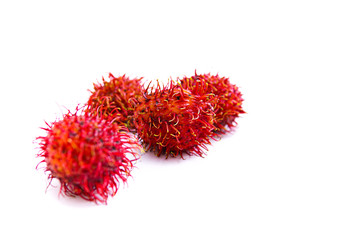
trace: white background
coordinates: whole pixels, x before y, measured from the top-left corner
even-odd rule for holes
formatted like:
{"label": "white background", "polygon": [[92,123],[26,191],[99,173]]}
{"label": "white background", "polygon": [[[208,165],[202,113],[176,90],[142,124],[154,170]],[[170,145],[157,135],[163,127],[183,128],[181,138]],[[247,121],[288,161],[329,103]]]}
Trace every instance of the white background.
{"label": "white background", "polygon": [[[360,116],[359,112],[360,48],[360,6],[358,1],[209,1],[31,1],[1,1],[0,6],[0,108],[0,149],[1,155],[0,178],[0,239],[266,239],[360,239]],[[190,157],[185,160],[156,158],[150,153],[144,154],[127,186],[121,187],[117,195],[108,201],[108,205],[96,205],[79,199],[57,198],[58,188],[50,188],[45,194],[46,176],[34,168],[40,160],[35,158],[37,145],[31,142],[44,132],[38,128],[59,117],[66,107],[71,109],[87,100],[92,83],[111,72],[151,80],[191,76],[197,68],[198,73],[211,73],[229,77],[231,82],[239,86],[244,96],[244,109],[249,113],[238,119],[238,129],[211,146],[205,158]]]}

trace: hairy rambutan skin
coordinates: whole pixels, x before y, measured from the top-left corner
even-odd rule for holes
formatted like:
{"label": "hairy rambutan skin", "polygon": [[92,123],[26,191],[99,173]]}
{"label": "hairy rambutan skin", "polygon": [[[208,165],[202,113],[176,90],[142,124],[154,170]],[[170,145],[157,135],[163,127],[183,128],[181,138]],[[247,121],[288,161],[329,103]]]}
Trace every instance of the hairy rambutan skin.
{"label": "hairy rambutan skin", "polygon": [[120,125],[124,125],[132,131],[136,131],[134,129],[133,118],[135,105],[137,101],[136,100],[141,96],[143,91],[141,83],[142,78],[137,78],[131,79],[124,75],[116,78],[110,72],[109,77],[110,81],[106,81],[103,77],[102,79],[102,83],[94,84],[94,90],[90,92],[92,93],[87,103],[87,112],[93,113],[114,119],[116,123]]}
{"label": "hairy rambutan skin", "polygon": [[214,98],[212,98],[211,103],[214,107],[215,116],[214,120],[215,132],[223,133],[227,132],[237,125],[236,118],[241,114],[246,113],[243,109],[242,104],[243,100],[242,95],[237,86],[230,83],[229,79],[225,77],[220,77],[217,73],[217,75],[204,74],[198,75],[195,71],[195,75],[190,78],[186,77],[180,80],[182,87],[189,90],[194,94],[201,96],[210,94],[214,94]]}
{"label": "hairy rambutan skin", "polygon": [[47,164],[44,171],[48,173],[49,185],[54,178],[58,179],[61,185],[59,194],[70,196],[79,196],[87,200],[106,204],[109,196],[114,196],[117,191],[121,180],[125,184],[135,163],[135,161],[139,159],[142,148],[138,141],[124,126],[120,126],[96,115],[90,115],[86,113],[79,113],[78,110],[74,113],[70,113],[64,114],[63,118],[50,124],[46,123],[48,128],[42,128],[47,132],[46,136],[37,137],[40,145],[40,150],[38,157],[43,159],[39,164],[43,163]]}
{"label": "hairy rambutan skin", "polygon": [[141,139],[147,150],[154,151],[157,156],[164,154],[168,157],[175,157],[179,155],[183,158],[183,154],[202,156],[203,158],[204,150],[207,150],[206,144],[210,144],[210,139],[213,138],[213,129],[215,128],[213,124],[214,114],[212,106],[207,101],[212,95],[206,95],[198,96],[193,94],[188,90],[184,90],[180,85],[171,81],[165,86],[161,87],[157,81],[157,86],[145,89],[143,97],[139,99],[139,103],[135,110],[134,118],[134,122],[139,138]]}

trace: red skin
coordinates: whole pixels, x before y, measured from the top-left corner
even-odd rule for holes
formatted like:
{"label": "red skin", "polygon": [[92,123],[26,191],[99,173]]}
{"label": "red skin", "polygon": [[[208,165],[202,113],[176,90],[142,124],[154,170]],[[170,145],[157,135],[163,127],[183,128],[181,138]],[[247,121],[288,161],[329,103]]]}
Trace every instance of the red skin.
{"label": "red skin", "polygon": [[185,77],[182,79],[180,81],[184,89],[188,89],[194,94],[200,95],[213,94],[214,98],[212,99],[211,103],[214,107],[214,111],[216,115],[214,119],[215,131],[220,133],[224,133],[230,130],[236,126],[236,119],[240,114],[244,114],[245,112],[242,107],[243,100],[242,95],[237,86],[230,83],[228,78],[223,77],[219,77],[219,75],[214,75],[206,74],[198,75],[195,71],[195,75],[189,78]]}
{"label": "red skin", "polygon": [[114,196],[118,189],[119,181],[126,182],[135,161],[139,158],[139,150],[141,147],[136,139],[130,135],[125,127],[112,123],[108,120],[97,116],[86,114],[79,114],[77,110],[74,114],[69,112],[63,116],[63,119],[47,125],[47,128],[43,128],[48,135],[36,138],[40,141],[40,152],[37,156],[44,159],[38,164],[45,163],[46,165],[45,171],[49,173],[49,186],[54,177],[60,181],[61,185],[59,194],[70,196],[79,196],[87,200],[106,204],[108,196]]}
{"label": "red skin", "polygon": [[103,82],[98,84],[94,84],[94,89],[88,101],[86,112],[95,112],[99,115],[103,116],[108,117],[113,120],[120,125],[124,125],[126,127],[130,129],[130,131],[135,131],[133,121],[134,110],[136,101],[142,94],[143,91],[141,83],[142,78],[130,79],[124,75],[117,78],[115,78],[110,72],[109,76],[110,80],[106,82],[103,77]]}
{"label": "red skin", "polygon": [[182,89],[181,85],[176,85],[171,81],[168,85],[162,88],[158,85],[149,91],[146,90],[143,97],[139,99],[139,103],[135,111],[134,118],[134,122],[139,137],[147,148],[147,150],[154,151],[157,156],[164,154],[168,157],[175,157],[179,155],[183,158],[183,153],[191,155],[203,156],[204,152],[203,149],[207,150],[205,144],[210,144],[210,139],[213,135],[212,131],[214,128],[213,122],[214,114],[211,104],[207,103],[208,96],[204,95],[200,97],[192,94],[187,90]]}

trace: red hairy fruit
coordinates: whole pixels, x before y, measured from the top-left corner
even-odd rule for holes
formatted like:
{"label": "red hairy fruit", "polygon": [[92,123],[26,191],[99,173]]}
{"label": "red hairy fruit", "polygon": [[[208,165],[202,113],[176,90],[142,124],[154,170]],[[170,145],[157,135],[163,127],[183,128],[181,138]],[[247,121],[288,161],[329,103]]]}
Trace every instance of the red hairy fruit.
{"label": "red hairy fruit", "polygon": [[40,145],[40,151],[38,156],[44,159],[38,164],[46,163],[45,171],[48,172],[49,184],[55,178],[59,179],[61,186],[59,194],[70,196],[79,196],[87,200],[106,204],[108,196],[114,196],[117,191],[121,180],[124,184],[126,182],[134,163],[139,157],[141,146],[136,138],[124,127],[111,122],[107,119],[97,116],[80,112],[80,115],[78,110],[74,113],[67,112],[62,119],[51,124],[46,123],[48,127],[43,129],[47,132],[46,136],[38,137]]}
{"label": "red hairy fruit", "polygon": [[195,72],[195,75],[189,78],[185,77],[180,80],[182,87],[189,90],[194,94],[196,94],[200,96],[204,95],[213,94],[215,98],[213,99],[212,103],[214,107],[215,116],[214,120],[215,130],[217,132],[224,133],[235,126],[236,126],[236,118],[241,114],[245,113],[242,107],[243,98],[241,93],[236,85],[230,83],[229,79],[224,77],[220,77],[218,74],[216,75],[205,74],[199,75]]}
{"label": "red hairy fruit", "polygon": [[207,102],[212,96],[211,94],[199,96],[193,94],[188,90],[184,90],[180,85],[171,81],[165,86],[161,87],[157,81],[157,86],[149,87],[144,91],[143,97],[139,99],[139,103],[135,111],[134,118],[135,125],[139,137],[143,142],[147,150],[154,151],[157,156],[163,154],[174,157],[180,155],[182,158],[184,153],[191,155],[203,156],[204,152],[207,148],[204,144],[210,144],[210,140],[213,136],[212,132],[214,128],[213,122],[214,114],[213,109],[211,104]]}
{"label": "red hairy fruit", "polygon": [[143,91],[141,83],[142,78],[137,78],[131,79],[124,75],[116,78],[110,72],[109,77],[110,81],[106,81],[102,77],[102,83],[94,84],[94,90],[90,92],[92,93],[87,103],[87,107],[86,111],[91,113],[95,113],[101,116],[109,117],[113,119],[120,125],[124,125],[132,131],[134,130],[133,117],[136,100],[140,95],[141,97]]}

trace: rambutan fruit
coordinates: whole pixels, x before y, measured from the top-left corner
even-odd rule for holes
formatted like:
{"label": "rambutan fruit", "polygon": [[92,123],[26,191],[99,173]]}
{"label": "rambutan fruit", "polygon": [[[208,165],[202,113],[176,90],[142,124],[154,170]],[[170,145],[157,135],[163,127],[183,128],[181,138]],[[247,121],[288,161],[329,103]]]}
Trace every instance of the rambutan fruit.
{"label": "rambutan fruit", "polygon": [[212,130],[215,128],[213,124],[214,114],[212,105],[206,101],[211,97],[211,94],[199,96],[193,94],[188,90],[183,89],[180,85],[171,81],[165,86],[160,87],[159,82],[154,86],[145,90],[143,96],[139,99],[139,103],[135,110],[134,118],[134,122],[139,138],[141,139],[147,150],[153,151],[158,157],[162,154],[173,157],[180,155],[183,159],[183,154],[202,156],[207,148],[204,144],[210,144],[210,138],[213,138]]}
{"label": "rambutan fruit", "polygon": [[180,80],[182,87],[189,90],[194,94],[201,96],[204,95],[213,94],[214,97],[211,103],[214,107],[215,116],[214,120],[215,132],[221,133],[225,133],[231,129],[236,126],[236,118],[241,114],[245,113],[242,107],[243,98],[241,93],[236,85],[230,83],[229,79],[225,77],[220,77],[217,73],[217,75],[204,74],[198,75],[195,71],[195,75],[189,78],[185,77]]}
{"label": "rambutan fruit", "polygon": [[140,152],[142,148],[137,139],[124,127],[112,122],[105,118],[81,112],[77,109],[75,113],[67,112],[61,120],[48,124],[46,128],[41,128],[48,132],[46,136],[37,137],[40,145],[40,153],[37,155],[43,159],[38,165],[42,163],[46,164],[45,170],[48,174],[49,181],[49,185],[54,178],[58,179],[61,185],[59,194],[70,196],[79,196],[87,200],[106,204],[108,196],[114,196],[117,191],[121,180],[125,184],[134,165],[134,161],[138,160]]}
{"label": "rambutan fruit", "polygon": [[112,118],[117,124],[126,126],[130,131],[134,131],[133,117],[135,104],[138,97],[142,95],[142,91],[143,91],[141,83],[142,78],[137,78],[131,79],[124,75],[116,78],[110,72],[109,77],[110,81],[106,81],[103,77],[102,79],[102,83],[94,84],[94,89],[95,90],[91,91],[91,95],[87,103],[87,108],[85,111]]}

